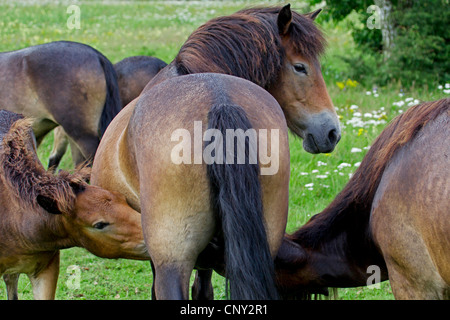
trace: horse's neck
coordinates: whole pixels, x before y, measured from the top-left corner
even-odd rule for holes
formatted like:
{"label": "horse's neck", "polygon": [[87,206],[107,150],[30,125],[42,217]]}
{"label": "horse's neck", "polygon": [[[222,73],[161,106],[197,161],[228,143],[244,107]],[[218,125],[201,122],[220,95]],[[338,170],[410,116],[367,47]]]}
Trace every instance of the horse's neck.
{"label": "horse's neck", "polygon": [[370,234],[370,205],[360,205],[350,202],[344,207],[334,202],[294,234],[294,241],[301,245],[307,251],[312,268],[328,282],[324,285],[331,287],[349,287],[366,285],[371,272],[369,267],[374,265],[379,267],[381,272],[381,280],[386,280],[387,275],[384,260],[378,251]]}
{"label": "horse's neck", "polygon": [[0,212],[0,247],[5,250],[0,250],[4,253],[23,253],[30,254],[40,252],[53,251],[73,246],[72,239],[69,238],[62,222],[62,216],[49,213],[42,210],[36,209],[22,203],[13,192],[9,192],[9,187],[2,184],[1,188],[0,201],[2,208]]}

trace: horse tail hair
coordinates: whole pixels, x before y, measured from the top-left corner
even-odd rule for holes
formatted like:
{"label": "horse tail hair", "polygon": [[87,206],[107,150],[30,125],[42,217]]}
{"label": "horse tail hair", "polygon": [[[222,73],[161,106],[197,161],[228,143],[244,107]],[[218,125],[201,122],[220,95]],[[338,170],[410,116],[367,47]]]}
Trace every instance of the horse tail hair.
{"label": "horse tail hair", "polygon": [[113,65],[103,54],[98,51],[94,49],[97,53],[101,66],[104,71],[105,78],[106,82],[106,97],[105,102],[99,122],[99,127],[98,132],[100,140],[106,130],[106,129],[113,119],[122,109],[122,105],[120,97],[118,81],[116,72]]}
{"label": "horse tail hair", "polygon": [[[245,164],[236,164],[236,152],[231,155],[226,153],[226,142],[224,138],[221,145],[223,153],[223,164],[214,162],[207,165],[207,174],[210,185],[211,202],[213,209],[218,216],[225,243],[225,259],[226,293],[228,298],[239,300],[272,299],[278,298],[275,282],[274,262],[270,252],[264,223],[261,184],[259,178],[260,169],[258,164],[250,164],[249,158],[250,144],[245,138]],[[244,110],[238,105],[213,105],[208,114],[208,128],[221,130],[223,138],[227,129],[242,129],[244,132],[253,128]],[[233,151],[237,150],[236,143]]]}

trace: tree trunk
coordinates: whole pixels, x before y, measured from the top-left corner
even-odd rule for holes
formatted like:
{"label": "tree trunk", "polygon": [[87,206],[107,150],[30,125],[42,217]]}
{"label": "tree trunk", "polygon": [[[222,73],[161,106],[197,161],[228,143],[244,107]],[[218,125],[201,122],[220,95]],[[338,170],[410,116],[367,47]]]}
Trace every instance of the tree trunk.
{"label": "tree trunk", "polygon": [[391,53],[391,49],[394,47],[395,32],[391,15],[392,11],[392,3],[388,0],[375,0],[376,4],[380,9],[380,25],[382,34],[382,38],[383,52],[385,60],[389,59]]}

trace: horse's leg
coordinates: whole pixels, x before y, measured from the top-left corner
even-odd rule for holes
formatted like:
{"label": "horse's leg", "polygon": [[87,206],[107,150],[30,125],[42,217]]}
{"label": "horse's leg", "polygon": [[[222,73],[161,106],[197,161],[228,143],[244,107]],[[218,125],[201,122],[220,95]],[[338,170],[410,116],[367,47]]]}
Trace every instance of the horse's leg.
{"label": "horse's leg", "polygon": [[70,141],[69,143],[70,143],[71,150],[72,160],[75,166],[77,166],[80,164],[85,162],[86,160],[86,158],[84,157],[82,152],[75,143]]}
{"label": "horse's leg", "polygon": [[[419,273],[410,273],[412,270],[406,270],[396,264],[396,262],[387,261],[387,265],[389,274],[389,279],[394,296],[398,300],[442,300],[446,298],[446,287],[448,291],[448,287],[446,284],[433,267],[428,270],[423,270]],[[431,277],[424,276],[424,274],[427,274]]]}
{"label": "horse's leg", "polygon": [[18,282],[20,274],[18,273],[16,274],[7,274],[3,275],[4,280],[7,288],[7,296],[8,300],[18,300]]}
{"label": "horse's leg", "polygon": [[152,261],[150,261],[153,277],[152,289],[151,294],[152,292],[152,300],[156,300],[155,284],[156,274],[154,265]]}
{"label": "horse's leg", "polygon": [[52,171],[54,172],[59,165],[67,149],[68,143],[68,139],[66,134],[61,126],[56,127],[53,132],[54,133],[54,137],[53,148],[50,155],[49,160],[48,168]]}
{"label": "horse's leg", "polygon": [[[158,193],[149,194],[145,189],[141,189],[142,217],[144,238],[154,266],[154,292],[157,300],[165,300],[188,299],[190,277],[198,256],[205,248],[211,239],[214,231],[214,222],[213,215],[209,212],[191,212],[182,205],[183,209],[177,210],[166,203],[167,198],[161,198],[160,202],[148,200]],[[174,202],[173,207],[181,204]]]}
{"label": "horse's leg", "polygon": [[54,300],[55,298],[56,289],[59,272],[60,258],[60,254],[58,250],[51,258],[47,266],[37,274],[28,274],[33,290],[33,295],[35,300]]}
{"label": "horse's leg", "polygon": [[154,281],[156,299],[161,300],[189,300],[189,285],[190,275],[194,265],[190,263],[185,264],[175,263],[171,263],[166,263],[159,265],[155,265],[155,270],[157,275]]}
{"label": "horse's leg", "polygon": [[69,138],[69,142],[71,149],[72,155],[72,159],[75,166],[76,166],[88,160],[92,161],[94,157],[99,144],[99,140],[98,136],[90,134],[80,135],[75,137],[68,133]]}
{"label": "horse's leg", "polygon": [[214,294],[212,285],[211,281],[213,269],[206,269],[208,270],[201,269],[203,270],[197,270],[192,288],[192,300],[214,300]]}

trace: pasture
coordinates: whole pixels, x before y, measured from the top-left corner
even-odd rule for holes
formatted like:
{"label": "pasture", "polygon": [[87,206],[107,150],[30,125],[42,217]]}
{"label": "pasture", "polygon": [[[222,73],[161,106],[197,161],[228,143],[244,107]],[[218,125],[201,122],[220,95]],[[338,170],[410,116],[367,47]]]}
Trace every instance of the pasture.
{"label": "pasture", "polygon": [[[137,55],[151,55],[168,62],[174,58],[179,48],[193,30],[211,18],[232,13],[247,6],[259,3],[246,1],[202,1],[96,2],[78,2],[81,12],[80,29],[69,29],[67,25],[69,1],[56,4],[50,2],[22,1],[14,2],[0,1],[0,51],[9,51],[56,40],[70,40],[88,44],[99,50],[114,63],[126,57]],[[346,71],[349,67],[339,57],[354,54],[356,50],[352,40],[346,19],[338,24],[331,21],[324,21],[319,17],[317,21],[324,31],[328,41],[328,49],[321,62],[324,78],[341,122],[342,138],[333,153],[314,155],[304,152],[300,139],[290,136],[291,163],[288,232],[292,232],[303,224],[314,214],[324,209],[344,186],[361,161],[371,144],[390,120],[411,106],[420,102],[441,99],[450,95],[450,84],[442,83],[427,87],[404,87],[394,81],[387,87],[364,87],[346,76]],[[110,260],[97,258],[83,249],[74,248],[62,251],[60,275],[56,296],[58,300],[81,299],[149,299],[151,295],[151,268],[148,262],[125,260]],[[354,300],[365,299],[394,299],[388,282],[384,282],[377,288],[338,289],[338,299]],[[52,147],[53,136],[51,132],[37,151],[45,167]],[[19,285],[19,299],[32,299],[31,287],[27,278],[22,275]],[[216,299],[223,299],[225,295],[223,278],[214,273],[213,282]],[[292,7],[299,12],[309,12],[312,8],[300,1],[291,1]],[[65,169],[73,168],[69,151],[63,159],[61,167]],[[5,285],[0,285],[0,299],[6,299]],[[264,5],[279,2],[264,1]]]}

